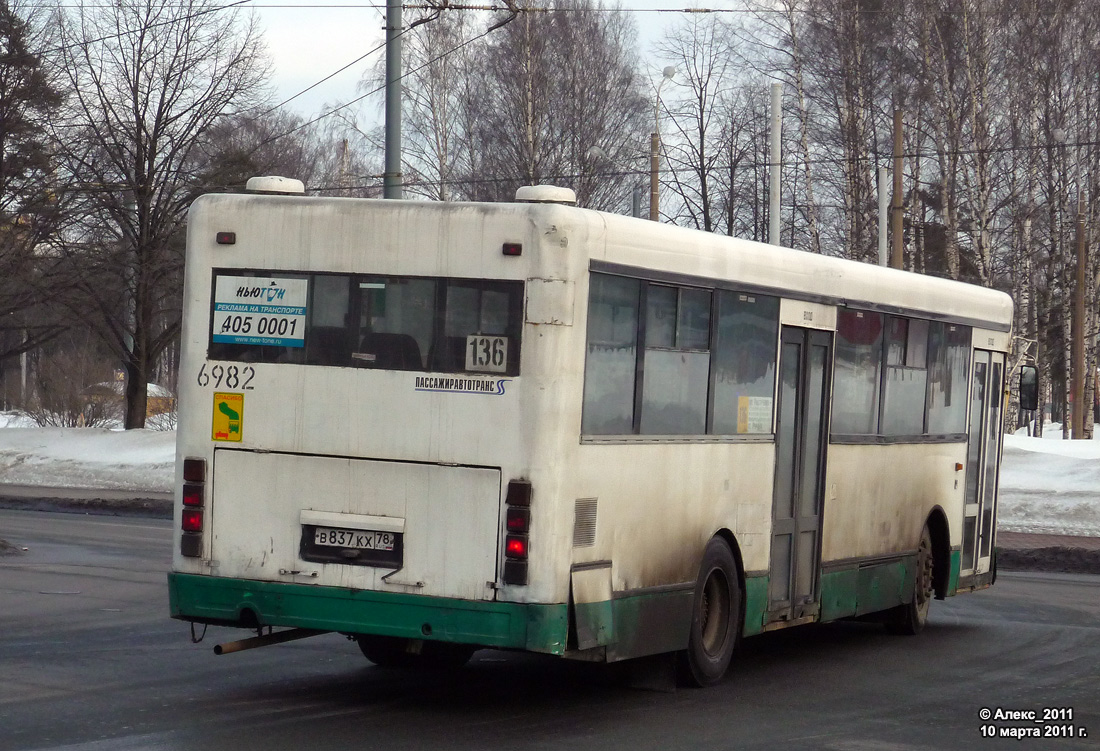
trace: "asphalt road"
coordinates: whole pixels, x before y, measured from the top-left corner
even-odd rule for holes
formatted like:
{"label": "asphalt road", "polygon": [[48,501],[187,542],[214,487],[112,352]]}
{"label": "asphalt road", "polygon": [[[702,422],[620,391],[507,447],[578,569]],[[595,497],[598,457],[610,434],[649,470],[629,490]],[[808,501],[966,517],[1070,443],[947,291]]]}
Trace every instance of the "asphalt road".
{"label": "asphalt road", "polygon": [[[212,645],[245,635],[237,630],[210,628],[202,644],[191,644],[188,625],[168,619],[165,574],[169,563],[170,523],[164,520],[1,510],[0,537],[15,545],[15,554],[0,556],[0,750],[259,749],[542,749],[769,749],[788,747],[848,751],[987,748],[1094,749],[1100,746],[1100,576],[1003,573],[994,589],[933,604],[931,623],[919,637],[891,637],[874,624],[846,623],[789,630],[746,640],[727,681],[708,690],[653,691],[633,687],[622,669],[490,651],[479,652],[464,670],[451,674],[390,671],[370,666],[351,643],[335,633],[217,658]],[[981,718],[982,709],[1021,712],[1057,710],[1053,722]],[[1062,734],[1076,737],[988,738],[1004,729]]]}

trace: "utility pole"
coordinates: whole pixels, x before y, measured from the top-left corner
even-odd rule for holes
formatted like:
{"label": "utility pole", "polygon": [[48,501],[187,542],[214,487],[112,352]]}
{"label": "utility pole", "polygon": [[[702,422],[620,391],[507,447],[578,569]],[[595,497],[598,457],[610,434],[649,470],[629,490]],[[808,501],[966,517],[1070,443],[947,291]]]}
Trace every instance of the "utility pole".
{"label": "utility pole", "polygon": [[782,83],[772,83],[771,88],[769,183],[769,244],[781,245],[781,216],[780,211],[781,171],[782,94]]}
{"label": "utility pole", "polygon": [[893,151],[894,155],[893,196],[891,220],[892,228],[892,249],[890,261],[890,266],[899,269],[903,269],[903,212],[902,189],[903,147],[903,113],[900,109],[893,112]]}
{"label": "utility pole", "polygon": [[650,153],[650,186],[649,219],[653,221],[659,221],[659,145],[660,143],[659,134],[656,130],[651,134]]}
{"label": "utility pole", "polygon": [[659,165],[660,131],[659,111],[661,102],[660,93],[663,86],[674,77],[677,72],[675,66],[666,66],[662,72],[662,79],[656,89],[654,113],[654,129],[651,135],[650,150],[650,220],[659,222]]}
{"label": "utility pole", "polygon": [[401,144],[401,80],[403,75],[401,57],[402,43],[401,39],[402,27],[402,0],[387,0],[385,25],[386,35],[385,134],[385,146],[383,182],[383,197],[389,199],[402,199]]}
{"label": "utility pole", "polygon": [[1074,305],[1071,323],[1071,351],[1073,384],[1072,429],[1072,439],[1086,439],[1085,426],[1086,413],[1090,411],[1085,404],[1086,384],[1087,380],[1084,342],[1086,269],[1087,264],[1085,234],[1085,218],[1080,186],[1078,186],[1078,200],[1075,231],[1076,235],[1076,270],[1073,301]]}
{"label": "utility pole", "polygon": [[878,264],[884,267],[888,266],[888,215],[889,211],[888,172],[887,168],[880,166],[877,171],[878,181]]}

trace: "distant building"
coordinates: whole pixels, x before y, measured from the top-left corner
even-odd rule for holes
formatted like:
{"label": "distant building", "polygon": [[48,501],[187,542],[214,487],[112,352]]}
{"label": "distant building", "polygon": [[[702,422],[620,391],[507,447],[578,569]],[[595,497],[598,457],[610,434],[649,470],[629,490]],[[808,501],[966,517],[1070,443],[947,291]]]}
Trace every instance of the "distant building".
{"label": "distant building", "polygon": [[[124,408],[125,396],[125,381],[116,379],[115,381],[98,383],[85,389],[83,393],[91,406],[97,408],[100,413],[122,412]],[[146,417],[173,412],[176,408],[176,397],[166,388],[150,382],[147,386],[147,402]]]}

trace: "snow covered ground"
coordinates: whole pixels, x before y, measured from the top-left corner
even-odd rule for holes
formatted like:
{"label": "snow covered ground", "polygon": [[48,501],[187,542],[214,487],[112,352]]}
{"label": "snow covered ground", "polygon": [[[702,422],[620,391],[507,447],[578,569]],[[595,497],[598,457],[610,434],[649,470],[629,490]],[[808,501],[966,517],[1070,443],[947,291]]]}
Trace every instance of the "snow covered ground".
{"label": "snow covered ground", "polygon": [[[0,484],[170,492],[172,488],[175,436],[174,431],[40,428],[19,415],[0,412]],[[1001,476],[1000,529],[1008,531],[1091,536],[1100,536],[1100,441],[1062,441],[1059,426],[1049,425],[1043,439],[1018,435],[1006,436]]]}
{"label": "snow covered ground", "polygon": [[0,412],[0,484],[70,488],[83,488],[170,492],[174,475],[175,431],[139,430],[126,431],[103,428],[40,428],[27,418],[16,414]]}
{"label": "snow covered ground", "polygon": [[1060,425],[1047,425],[1042,438],[1014,435],[1005,437],[1000,479],[1000,494],[999,529],[1008,531],[1053,534],[1100,536],[1100,439],[1100,425],[1094,431],[1094,440],[1062,440]]}

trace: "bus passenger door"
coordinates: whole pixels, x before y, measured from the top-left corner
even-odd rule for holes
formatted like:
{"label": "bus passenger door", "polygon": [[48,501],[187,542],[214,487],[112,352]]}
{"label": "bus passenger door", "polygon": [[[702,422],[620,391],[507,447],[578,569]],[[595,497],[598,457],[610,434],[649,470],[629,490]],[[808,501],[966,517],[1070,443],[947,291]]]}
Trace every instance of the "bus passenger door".
{"label": "bus passenger door", "polygon": [[768,614],[766,621],[793,620],[814,615],[819,611],[817,584],[820,560],[820,521],[827,433],[826,408],[830,387],[832,332],[784,326],[782,330],[779,372],[780,376],[776,432],[776,470],[774,491]]}
{"label": "bus passenger door", "polygon": [[1001,447],[1003,398],[1004,354],[983,350],[975,350],[974,361],[967,459],[961,574],[965,576],[989,572],[995,532],[998,466]]}

